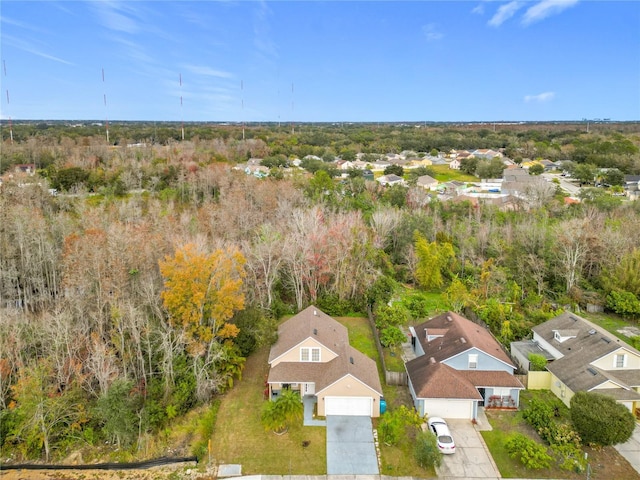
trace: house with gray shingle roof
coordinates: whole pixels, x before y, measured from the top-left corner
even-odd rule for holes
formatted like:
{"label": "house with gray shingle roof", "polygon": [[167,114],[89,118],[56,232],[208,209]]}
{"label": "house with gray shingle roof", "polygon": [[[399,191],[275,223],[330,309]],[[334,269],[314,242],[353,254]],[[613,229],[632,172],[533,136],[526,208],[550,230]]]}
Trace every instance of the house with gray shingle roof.
{"label": "house with gray shingle roof", "polygon": [[269,399],[276,400],[283,389],[292,389],[300,392],[301,397],[305,396],[314,397],[317,403],[317,412],[318,416],[337,415],[364,415],[378,418],[380,414],[380,400],[382,396],[382,389],[375,361],[350,346],[347,328],[314,306],[310,306],[282,324],[278,330],[278,340],[271,348],[268,362],[270,367],[267,382]]}
{"label": "house with gray shingle roof", "polygon": [[406,363],[410,391],[414,401],[414,405],[420,415],[437,416],[445,418],[460,418],[475,419],[481,406],[490,407],[517,408],[519,404],[519,391],[525,388],[513,374],[516,367],[497,341],[487,329],[453,312],[446,312],[410,329],[412,346],[417,357]]}
{"label": "house with gray shingle roof", "polygon": [[[540,388],[548,388],[569,407],[571,398],[577,391],[592,391],[611,396],[624,405],[633,413],[640,412],[640,351],[593,323],[573,313],[566,312],[533,328],[533,338],[531,342],[538,346],[548,358],[546,380],[540,383]],[[512,350],[517,349],[518,345],[512,345]]]}

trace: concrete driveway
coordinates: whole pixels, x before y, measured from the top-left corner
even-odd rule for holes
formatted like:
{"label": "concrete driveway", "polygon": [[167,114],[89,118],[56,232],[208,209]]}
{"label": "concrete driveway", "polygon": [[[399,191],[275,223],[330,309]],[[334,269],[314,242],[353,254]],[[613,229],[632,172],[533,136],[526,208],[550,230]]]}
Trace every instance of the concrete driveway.
{"label": "concrete driveway", "polygon": [[443,463],[437,470],[438,478],[462,478],[471,479],[475,478],[490,479],[501,478],[500,474],[479,431],[475,429],[470,420],[452,419],[446,419],[456,445],[456,453],[451,455],[443,455]]}
{"label": "concrete driveway", "polygon": [[626,443],[615,445],[615,449],[625,458],[638,473],[640,473],[640,425],[636,425],[636,426],[631,438]]}
{"label": "concrete driveway", "polygon": [[364,416],[331,416],[326,416],[327,462],[327,475],[379,475],[378,461],[374,442],[371,418]]}

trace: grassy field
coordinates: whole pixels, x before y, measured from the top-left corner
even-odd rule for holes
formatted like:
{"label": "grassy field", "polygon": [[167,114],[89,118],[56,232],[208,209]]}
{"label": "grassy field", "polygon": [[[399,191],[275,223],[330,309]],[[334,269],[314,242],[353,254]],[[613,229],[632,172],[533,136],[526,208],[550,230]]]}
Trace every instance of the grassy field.
{"label": "grassy field", "polygon": [[450,181],[455,180],[463,182],[478,182],[479,180],[477,177],[463,173],[458,170],[450,169],[448,165],[432,165],[427,167],[435,172],[435,179],[442,183]]}

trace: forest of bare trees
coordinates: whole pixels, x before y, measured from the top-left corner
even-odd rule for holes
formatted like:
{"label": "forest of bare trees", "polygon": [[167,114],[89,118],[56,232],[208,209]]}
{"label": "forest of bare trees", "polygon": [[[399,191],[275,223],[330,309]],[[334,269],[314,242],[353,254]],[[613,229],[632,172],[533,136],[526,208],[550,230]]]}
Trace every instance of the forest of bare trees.
{"label": "forest of bare trees", "polygon": [[[4,449],[28,457],[55,458],[76,442],[94,443],[105,440],[126,447],[143,442],[146,435],[166,425],[170,420],[232,387],[252,349],[273,340],[275,319],[313,303],[333,314],[364,311],[383,285],[405,285],[425,289],[423,265],[428,265],[429,245],[450,245],[454,255],[443,268],[440,289],[452,298],[452,308],[473,308],[504,342],[528,336],[531,326],[545,319],[558,305],[596,303],[625,312],[622,302],[640,302],[640,202],[565,204],[560,194],[530,208],[506,212],[490,206],[476,208],[468,203],[447,203],[432,199],[397,203],[380,185],[355,177],[317,189],[319,175],[298,171],[276,178],[258,179],[231,168],[235,163],[221,160],[270,155],[284,146],[267,138],[242,141],[221,138],[128,149],[108,146],[95,137],[68,139],[39,141],[38,136],[3,146],[3,163],[39,163],[40,173],[27,179],[6,176],[0,191],[0,442]],[[624,161],[637,166],[639,138],[627,134],[623,139],[636,147]],[[48,191],[53,180],[72,182],[55,196]],[[411,188],[404,194],[409,200],[420,195]],[[510,331],[500,328],[508,319]],[[392,141],[382,137],[369,143]]]}

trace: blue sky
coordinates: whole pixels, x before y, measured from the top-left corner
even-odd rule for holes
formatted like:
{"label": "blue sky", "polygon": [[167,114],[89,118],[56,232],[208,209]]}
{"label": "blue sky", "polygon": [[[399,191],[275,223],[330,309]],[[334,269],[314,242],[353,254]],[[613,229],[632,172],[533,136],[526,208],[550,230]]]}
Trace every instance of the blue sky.
{"label": "blue sky", "polygon": [[0,3],[2,70],[2,119],[84,119],[187,121],[533,121],[608,118],[612,120],[640,120],[640,1],[541,0],[527,1],[254,1],[27,1],[5,0]]}

